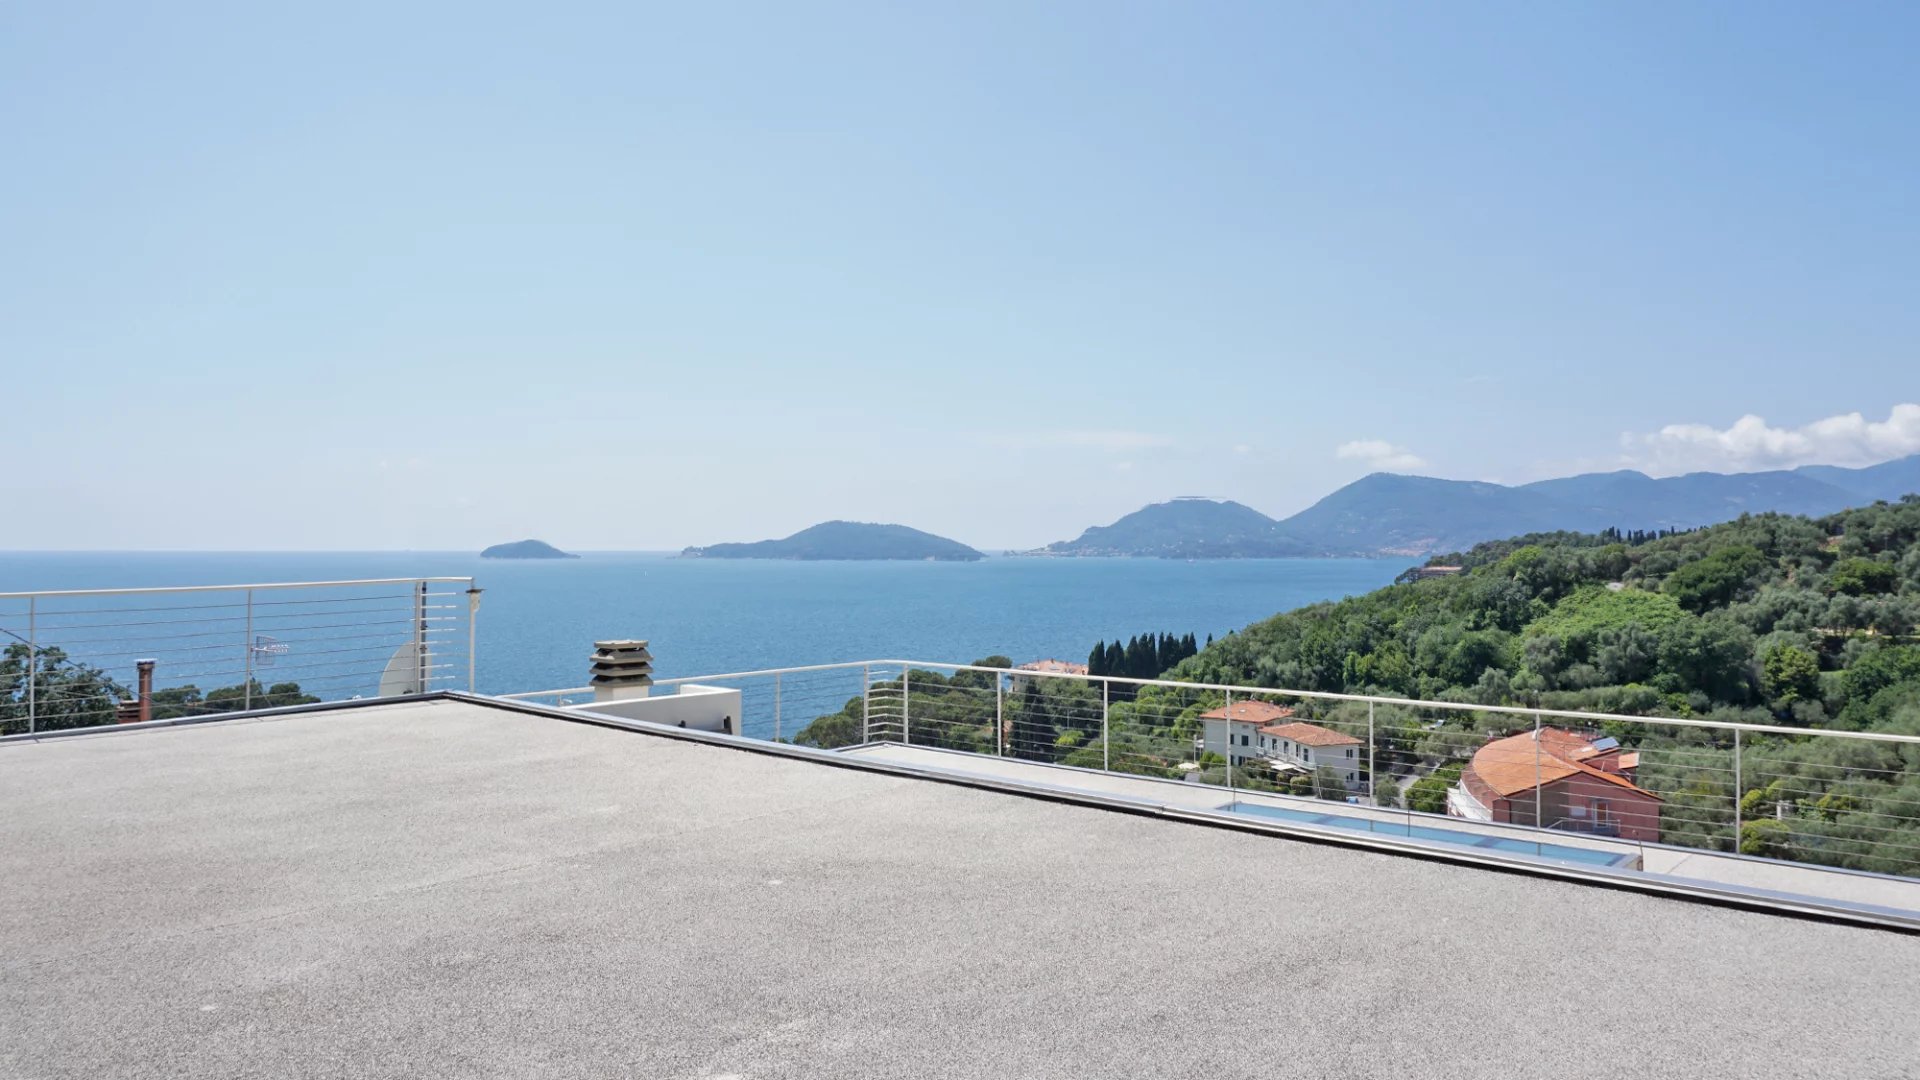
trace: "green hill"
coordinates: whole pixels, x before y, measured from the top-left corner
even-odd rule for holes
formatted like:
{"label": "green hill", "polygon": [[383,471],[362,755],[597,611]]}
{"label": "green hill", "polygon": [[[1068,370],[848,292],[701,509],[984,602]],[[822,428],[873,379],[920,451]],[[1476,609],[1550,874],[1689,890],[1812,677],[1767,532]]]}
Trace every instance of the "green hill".
{"label": "green hill", "polygon": [[1283,535],[1274,519],[1236,502],[1188,497],[1147,506],[1108,525],[1088,528],[1077,539],[1049,544],[1042,552],[1057,555],[1136,556],[1175,558],[1281,557],[1322,554],[1323,552]]}
{"label": "green hill", "polygon": [[[1366,694],[1514,708],[1521,711],[1447,710],[1272,696],[1300,719],[1364,740],[1357,785],[1329,766],[1288,776],[1253,761],[1233,769],[1235,787],[1339,800],[1369,792],[1378,803],[1439,813],[1472,754],[1494,737],[1532,730],[1532,707],[1799,728],[1920,734],[1920,496],[1814,518],[1763,513],[1680,535],[1543,533],[1483,544],[1445,558],[1463,571],[1282,613],[1211,643],[1164,674],[1167,680]],[[1617,739],[1637,756],[1634,783],[1658,795],[1661,842],[1896,874],[1920,875],[1920,745],[1746,732],[1737,772],[1730,731],[1672,724],[1609,722],[1587,731]],[[1022,679],[1003,697],[992,674],[913,671],[915,743],[1077,766],[1226,784],[1226,762],[1209,753],[1195,760],[1202,713],[1223,704],[1220,691],[1156,686],[1118,695],[1087,678]],[[872,718],[857,695],[795,736],[804,744],[837,747],[863,738]]]}
{"label": "green hill", "polygon": [[[1515,706],[1920,735],[1920,496],[1817,518],[1764,514],[1633,545],[1604,536],[1560,533],[1483,544],[1447,558],[1465,571],[1277,615],[1217,641],[1170,672],[1168,678]],[[1736,789],[1729,735],[1676,726],[1618,724],[1605,731],[1643,754],[1639,782],[1662,796],[1662,840],[1892,873],[1920,874],[1920,746],[1749,736]],[[1462,761],[1488,737],[1530,727],[1524,714],[1460,713],[1445,717],[1376,717],[1383,731],[1381,775],[1421,761]],[[1301,701],[1301,715],[1330,722],[1365,723],[1365,709]],[[1732,832],[1736,802],[1745,824]]]}
{"label": "green hill", "polygon": [[490,546],[480,553],[481,558],[500,559],[571,559],[579,557],[560,550],[540,540],[530,539],[516,542],[506,543]]}
{"label": "green hill", "polygon": [[979,551],[955,541],[901,525],[832,521],[807,528],[786,538],[748,543],[727,543],[684,549],[683,557],[750,559],[830,560],[905,560],[974,561],[985,557]]}

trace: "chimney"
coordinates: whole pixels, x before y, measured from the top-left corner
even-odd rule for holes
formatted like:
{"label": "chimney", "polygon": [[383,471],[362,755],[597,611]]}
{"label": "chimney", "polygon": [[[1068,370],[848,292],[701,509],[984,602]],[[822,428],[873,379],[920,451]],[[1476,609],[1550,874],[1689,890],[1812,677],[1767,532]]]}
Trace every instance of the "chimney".
{"label": "chimney", "polygon": [[596,651],[591,655],[592,671],[590,682],[596,703],[642,698],[649,696],[652,681],[652,660],[646,640],[608,640],[596,642]]}
{"label": "chimney", "polygon": [[138,692],[135,700],[119,703],[116,712],[116,721],[120,723],[145,722],[151,720],[153,679],[156,661],[151,659],[136,660]]}
{"label": "chimney", "polygon": [[152,706],[153,684],[156,661],[152,659],[137,660],[139,704],[138,718],[141,723],[152,720]]}

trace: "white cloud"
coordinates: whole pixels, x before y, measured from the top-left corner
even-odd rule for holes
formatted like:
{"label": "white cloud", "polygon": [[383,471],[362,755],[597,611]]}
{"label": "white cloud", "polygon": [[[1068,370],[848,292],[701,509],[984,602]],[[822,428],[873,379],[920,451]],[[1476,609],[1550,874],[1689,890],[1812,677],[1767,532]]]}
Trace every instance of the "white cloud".
{"label": "white cloud", "polygon": [[1118,430],[1061,429],[1025,432],[997,433],[984,436],[989,445],[1008,449],[1027,450],[1047,448],[1081,448],[1113,453],[1172,446],[1175,442],[1171,437],[1149,432]]}
{"label": "white cloud", "polygon": [[1247,455],[1253,453],[1253,447],[1248,444],[1238,444],[1233,447],[1234,453],[1238,455]]}
{"label": "white cloud", "polygon": [[1627,463],[1659,476],[1700,470],[1747,471],[1794,467],[1807,464],[1868,465],[1920,452],[1920,404],[1907,403],[1894,405],[1885,421],[1868,421],[1859,411],[1832,416],[1795,428],[1773,427],[1757,415],[1745,415],[1724,430],[1703,424],[1672,424],[1652,433],[1625,433],[1621,439]]}
{"label": "white cloud", "polygon": [[1370,439],[1350,441],[1342,444],[1336,449],[1337,458],[1359,460],[1375,470],[1394,471],[1407,471],[1427,468],[1428,463],[1405,447],[1392,444],[1384,440]]}

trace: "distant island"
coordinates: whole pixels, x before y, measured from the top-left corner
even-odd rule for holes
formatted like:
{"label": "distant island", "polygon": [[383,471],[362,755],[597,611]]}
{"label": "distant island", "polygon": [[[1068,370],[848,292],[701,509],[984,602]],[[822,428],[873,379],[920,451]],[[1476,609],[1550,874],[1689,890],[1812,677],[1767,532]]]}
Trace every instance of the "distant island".
{"label": "distant island", "polygon": [[580,556],[562,551],[540,540],[528,539],[521,541],[494,545],[486,548],[480,553],[480,557],[494,559],[574,559]]}
{"label": "distant island", "polygon": [[984,558],[981,552],[955,541],[901,525],[830,521],[807,528],[783,539],[744,543],[726,543],[684,549],[682,557],[749,559],[827,560],[902,560],[975,561]]}
{"label": "distant island", "polygon": [[1415,556],[1464,551],[1479,543],[1505,536],[1566,531],[1595,533],[1608,529],[1653,535],[1708,526],[1762,511],[1815,516],[1920,492],[1920,454],[1863,468],[1816,466],[1743,474],[1696,473],[1659,479],[1631,470],[1577,475],[1514,486],[1384,473],[1372,474],[1338,489],[1303,511],[1279,521],[1236,502],[1191,497],[1153,504],[1106,525],[1088,528],[1078,538],[1020,554],[1063,556],[1137,556],[1190,559],[1337,556]]}

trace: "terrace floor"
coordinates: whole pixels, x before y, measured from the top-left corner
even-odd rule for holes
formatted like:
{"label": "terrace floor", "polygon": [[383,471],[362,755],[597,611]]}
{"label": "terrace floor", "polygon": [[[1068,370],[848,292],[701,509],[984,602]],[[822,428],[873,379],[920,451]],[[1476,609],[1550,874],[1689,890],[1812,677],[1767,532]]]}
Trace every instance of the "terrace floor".
{"label": "terrace floor", "polygon": [[1610,855],[1649,874],[1780,897],[1798,897],[1893,912],[1920,923],[1920,881],[1676,847],[1422,815],[1408,815],[1405,811],[1243,791],[1231,793],[1217,786],[1182,783],[1143,776],[1099,772],[916,746],[872,744],[845,749],[844,753],[878,761],[1010,781],[1055,786],[1151,805],[1194,810],[1219,810],[1229,801],[1340,818],[1350,824],[1372,823],[1387,835],[1404,834],[1410,824],[1427,834],[1443,832],[1505,844],[1524,854],[1525,841]]}
{"label": "terrace floor", "polygon": [[1911,1002],[1920,936],[1828,924],[1146,817],[452,701],[438,700],[0,745],[0,1076],[1118,1077],[1148,1075],[1386,1077],[1912,1077],[1920,1055]]}

